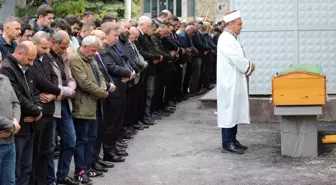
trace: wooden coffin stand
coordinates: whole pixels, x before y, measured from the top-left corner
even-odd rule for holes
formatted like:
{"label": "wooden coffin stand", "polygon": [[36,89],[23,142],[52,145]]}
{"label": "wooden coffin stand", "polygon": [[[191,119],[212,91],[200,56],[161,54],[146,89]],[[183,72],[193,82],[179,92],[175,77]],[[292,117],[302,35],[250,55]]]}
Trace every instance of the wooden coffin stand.
{"label": "wooden coffin stand", "polygon": [[326,104],[327,95],[326,94],[326,76],[307,72],[290,72],[292,73],[283,74],[272,78],[272,102],[274,106],[274,114],[280,116],[281,116],[281,154],[283,155],[295,157],[317,157],[318,153],[317,117],[317,115],[322,115],[322,105]]}

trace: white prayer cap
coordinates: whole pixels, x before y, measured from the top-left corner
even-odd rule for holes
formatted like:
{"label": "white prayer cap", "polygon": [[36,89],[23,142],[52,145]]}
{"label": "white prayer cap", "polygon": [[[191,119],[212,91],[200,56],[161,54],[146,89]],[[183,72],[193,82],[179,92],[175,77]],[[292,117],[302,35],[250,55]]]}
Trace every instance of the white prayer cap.
{"label": "white prayer cap", "polygon": [[227,23],[235,20],[241,18],[241,14],[240,11],[236,10],[232,11],[224,15],[223,20],[224,18],[225,23]]}

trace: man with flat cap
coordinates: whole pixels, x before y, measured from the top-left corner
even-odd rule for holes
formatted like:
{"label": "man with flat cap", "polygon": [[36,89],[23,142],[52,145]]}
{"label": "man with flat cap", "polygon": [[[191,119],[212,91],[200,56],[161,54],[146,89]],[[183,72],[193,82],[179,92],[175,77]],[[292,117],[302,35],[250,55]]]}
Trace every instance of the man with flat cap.
{"label": "man with flat cap", "polygon": [[248,78],[255,69],[255,65],[246,58],[245,57],[243,49],[240,44],[238,37],[241,31],[243,23],[242,24],[241,13],[238,11],[232,11],[224,16],[224,21],[228,24],[224,31],[220,36],[218,41],[217,60],[217,100],[218,122],[218,127],[222,128],[222,142],[223,152],[228,152],[242,154],[247,150],[247,147],[242,145],[236,138],[238,124],[250,124],[249,104],[248,83]]}

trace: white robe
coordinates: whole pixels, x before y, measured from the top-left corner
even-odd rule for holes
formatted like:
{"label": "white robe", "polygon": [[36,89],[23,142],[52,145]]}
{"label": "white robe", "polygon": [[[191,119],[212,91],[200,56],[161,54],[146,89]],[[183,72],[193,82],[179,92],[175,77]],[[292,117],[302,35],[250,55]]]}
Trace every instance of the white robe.
{"label": "white robe", "polygon": [[244,58],[244,53],[239,42],[235,38],[234,36],[227,32],[223,32],[220,36],[218,41],[217,54],[217,111],[218,127],[223,128],[231,128],[238,124],[250,124],[249,101],[247,85],[247,79],[246,75],[251,73],[251,64],[248,59]]}

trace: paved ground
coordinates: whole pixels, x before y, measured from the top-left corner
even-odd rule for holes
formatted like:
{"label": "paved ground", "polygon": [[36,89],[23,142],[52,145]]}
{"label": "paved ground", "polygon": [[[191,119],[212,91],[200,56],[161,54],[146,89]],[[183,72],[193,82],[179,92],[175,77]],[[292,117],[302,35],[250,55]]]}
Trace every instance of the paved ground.
{"label": "paved ground", "polygon": [[[335,167],[336,155],[332,152],[328,152],[317,158],[298,158],[282,157],[280,154],[280,143],[279,124],[275,123],[256,123],[246,126],[239,127],[239,140],[250,147],[246,155],[239,155],[225,154],[221,153],[220,131],[216,126],[216,117],[213,115],[214,109],[203,109],[199,108],[199,103],[195,98],[179,104],[176,113],[164,119],[157,124],[144,131],[139,132],[135,139],[129,142],[129,147],[128,151],[130,154],[125,163],[119,163],[105,175],[105,177],[93,179],[95,185],[336,185],[336,165]],[[323,124],[320,129],[335,129],[336,125],[332,124]]]}

